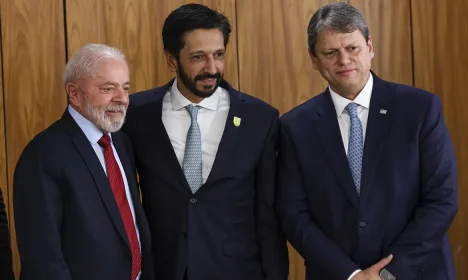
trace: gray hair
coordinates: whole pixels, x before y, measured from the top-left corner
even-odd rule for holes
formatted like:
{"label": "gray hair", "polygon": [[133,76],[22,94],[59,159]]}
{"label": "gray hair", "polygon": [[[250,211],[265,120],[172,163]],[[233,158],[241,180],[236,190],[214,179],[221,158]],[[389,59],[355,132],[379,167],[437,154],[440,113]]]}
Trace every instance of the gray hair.
{"label": "gray hair", "polygon": [[63,81],[65,86],[69,83],[74,82],[78,82],[81,78],[86,77],[94,77],[96,73],[98,65],[101,61],[106,59],[119,60],[125,60],[125,56],[121,50],[102,44],[89,44],[82,47],[74,53],[67,63],[65,69],[63,77]]}
{"label": "gray hair", "polygon": [[355,8],[348,4],[339,2],[325,5],[318,10],[312,17],[307,28],[308,40],[308,46],[312,54],[312,55],[316,56],[315,47],[319,33],[325,30],[332,30],[344,33],[350,33],[359,30],[367,41],[369,40],[369,32],[368,27],[361,13]]}

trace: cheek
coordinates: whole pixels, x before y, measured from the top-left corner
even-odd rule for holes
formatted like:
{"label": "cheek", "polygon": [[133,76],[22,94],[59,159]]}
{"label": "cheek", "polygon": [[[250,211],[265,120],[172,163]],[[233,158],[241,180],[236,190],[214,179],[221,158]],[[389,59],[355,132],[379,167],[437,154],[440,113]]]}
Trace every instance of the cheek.
{"label": "cheek", "polygon": [[331,61],[326,61],[322,62],[319,66],[322,72],[325,73],[333,73],[334,63],[335,65],[334,61],[330,60]]}
{"label": "cheek", "polygon": [[370,67],[371,61],[371,57],[369,53],[368,55],[361,57],[359,61],[358,62],[360,68],[366,68]]}
{"label": "cheek", "polygon": [[204,68],[197,65],[197,67],[192,67],[186,70],[185,74],[189,79],[190,81],[194,81],[195,77],[204,73],[203,69]]}
{"label": "cheek", "polygon": [[225,64],[225,60],[218,60],[215,62],[216,68],[217,70],[222,73],[223,71],[224,73]]}
{"label": "cheek", "polygon": [[94,107],[104,108],[108,106],[113,104],[115,102],[112,102],[112,97],[110,96],[103,95],[98,98],[95,98],[95,99],[91,101],[92,105],[96,106]]}

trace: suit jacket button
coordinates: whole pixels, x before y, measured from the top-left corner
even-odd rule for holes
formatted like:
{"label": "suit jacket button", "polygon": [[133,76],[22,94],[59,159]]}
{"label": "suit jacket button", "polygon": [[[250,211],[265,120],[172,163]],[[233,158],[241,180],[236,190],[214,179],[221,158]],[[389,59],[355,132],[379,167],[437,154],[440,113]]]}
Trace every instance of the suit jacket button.
{"label": "suit jacket button", "polygon": [[194,204],[197,203],[197,199],[195,198],[191,198],[190,201],[190,203]]}
{"label": "suit jacket button", "polygon": [[359,227],[366,227],[367,225],[367,223],[362,221],[360,222],[359,223]]}
{"label": "suit jacket button", "polygon": [[185,232],[183,232],[182,235],[184,238],[187,238],[187,233]]}

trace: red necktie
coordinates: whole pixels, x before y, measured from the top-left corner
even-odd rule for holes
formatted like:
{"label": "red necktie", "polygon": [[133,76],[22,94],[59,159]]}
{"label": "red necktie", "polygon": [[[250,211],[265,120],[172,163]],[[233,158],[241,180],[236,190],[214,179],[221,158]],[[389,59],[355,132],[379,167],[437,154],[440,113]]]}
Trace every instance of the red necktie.
{"label": "red necktie", "polygon": [[132,214],[129,205],[126,195],[125,188],[121,172],[114,155],[109,135],[104,134],[98,142],[103,147],[108,179],[121,215],[122,220],[127,234],[132,254],[132,275],[131,279],[135,280],[141,270],[141,260],[140,247]]}

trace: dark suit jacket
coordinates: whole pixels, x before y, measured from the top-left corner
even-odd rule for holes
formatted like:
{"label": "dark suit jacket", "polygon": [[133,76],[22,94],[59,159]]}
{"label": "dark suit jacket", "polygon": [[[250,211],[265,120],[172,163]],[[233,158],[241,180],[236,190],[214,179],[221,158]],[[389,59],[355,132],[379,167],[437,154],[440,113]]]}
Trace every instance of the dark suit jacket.
{"label": "dark suit jacket", "polygon": [[[130,107],[124,130],[128,133],[134,148],[142,192],[144,208],[151,228],[153,245],[153,255],[156,278],[167,280],[181,280],[186,271],[188,280],[231,280],[287,279],[288,265],[286,241],[280,230],[274,210],[276,141],[277,137],[278,111],[262,101],[237,91],[224,81],[220,85],[230,92],[230,108],[225,129],[217,153],[213,167],[206,183],[193,195],[186,180],[162,121],[162,100],[173,80],[165,86],[132,95]],[[233,123],[234,115],[242,119],[238,128]]]}
{"label": "dark suit jacket", "polygon": [[9,231],[7,217],[5,210],[5,206],[3,200],[3,196],[0,188],[0,279],[7,280],[13,280],[14,276],[12,268],[12,256],[10,246]]}
{"label": "dark suit jacket", "polygon": [[[14,209],[17,239],[21,260],[21,280],[100,280],[104,279],[127,280],[131,279],[131,253],[123,223],[105,171],[84,133],[66,110],[61,119],[39,134],[28,144],[18,161],[14,176]],[[149,230],[139,198],[131,146],[123,133],[112,133],[112,140],[124,168],[131,192],[140,236],[142,251],[142,280],[154,279],[151,263],[150,236]]]}
{"label": "dark suit jacket", "polygon": [[346,280],[355,269],[366,269],[391,253],[395,256],[387,269],[399,279],[455,280],[454,265],[446,233],[458,209],[456,164],[453,147],[443,119],[440,100],[437,96],[413,87],[386,82],[375,76],[364,148],[362,173],[361,192],[358,197],[347,160],[334,106],[328,90],[290,111],[281,118],[278,179],[279,195],[278,208],[284,230],[291,243],[305,259],[308,279]]}

